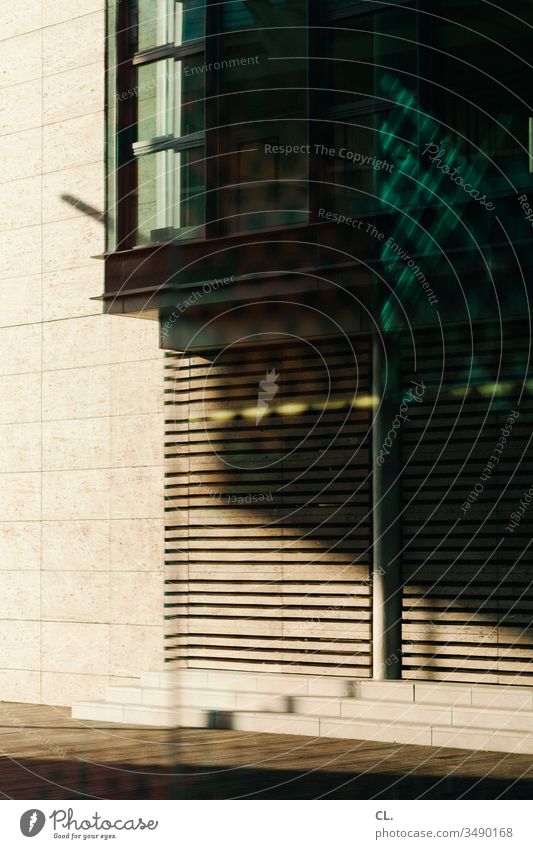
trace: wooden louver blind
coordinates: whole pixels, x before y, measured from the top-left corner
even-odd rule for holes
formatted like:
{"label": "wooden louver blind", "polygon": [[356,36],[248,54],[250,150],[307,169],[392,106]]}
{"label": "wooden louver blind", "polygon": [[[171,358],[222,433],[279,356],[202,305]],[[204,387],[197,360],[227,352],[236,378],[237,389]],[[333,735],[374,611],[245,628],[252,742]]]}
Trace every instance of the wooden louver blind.
{"label": "wooden louver blind", "polygon": [[[204,357],[167,354],[166,366],[166,657],[169,662],[180,660],[190,666],[228,669],[345,674],[367,677],[370,673],[371,594],[370,577],[370,357],[368,339],[352,343],[339,341],[236,349]],[[261,393],[267,396],[267,414],[256,423],[256,410]]]}

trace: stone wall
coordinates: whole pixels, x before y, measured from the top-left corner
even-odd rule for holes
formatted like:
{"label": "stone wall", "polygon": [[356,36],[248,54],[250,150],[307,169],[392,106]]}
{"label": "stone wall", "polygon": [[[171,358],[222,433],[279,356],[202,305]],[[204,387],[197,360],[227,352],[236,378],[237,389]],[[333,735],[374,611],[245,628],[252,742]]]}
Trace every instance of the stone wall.
{"label": "stone wall", "polygon": [[103,697],[107,683],[117,683],[161,664],[163,639],[163,470],[163,359],[158,347],[156,323],[101,315],[101,303],[90,299],[103,291],[103,262],[92,258],[104,250],[104,120],[105,0],[26,0],[22,3],[3,3],[0,13],[0,699],[67,705],[78,699]]}

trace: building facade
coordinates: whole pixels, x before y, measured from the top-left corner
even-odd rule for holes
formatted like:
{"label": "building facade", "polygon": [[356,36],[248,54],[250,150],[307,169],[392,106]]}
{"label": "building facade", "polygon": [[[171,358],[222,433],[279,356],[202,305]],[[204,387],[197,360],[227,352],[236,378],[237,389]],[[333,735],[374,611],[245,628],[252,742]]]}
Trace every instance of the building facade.
{"label": "building facade", "polygon": [[1,431],[0,561],[1,601],[0,678],[2,700],[69,705],[78,699],[100,697],[109,683],[122,683],[161,662],[163,647],[163,596],[162,573],[163,529],[163,361],[155,325],[103,316],[97,297],[103,289],[104,263],[92,257],[102,254],[105,246],[104,142],[105,138],[105,10],[103,0],[84,0],[80,3],[32,1],[0,10],[2,108],[0,122],[1,175],[0,274],[4,296],[0,332]]}
{"label": "building facade", "polygon": [[[268,679],[265,692],[295,696],[305,679],[306,695],[343,696],[369,682],[394,681],[392,703],[425,681],[455,685],[454,697],[475,704],[474,687],[498,687],[531,684],[531,485],[532,382],[530,363],[531,128],[523,3],[500,10],[483,2],[232,1],[110,0],[105,9],[96,0],[70,20],[61,4],[36,3],[33,23],[6,12],[6,152],[22,170],[6,175],[5,279],[14,308],[5,337],[14,418],[7,420],[4,523],[7,613],[24,610],[24,626],[6,616],[6,635],[32,634],[25,663],[40,691],[17,692],[31,677],[5,666],[14,697],[61,704],[102,697],[108,684],[116,684],[115,700],[77,709],[80,716],[150,721],[130,705],[151,697],[154,722],[165,669],[183,669],[185,722],[201,725],[200,710],[240,707],[235,693]],[[276,702],[281,725],[260,712],[239,727],[294,731]],[[8,57],[24,55],[24,38],[40,58],[33,69]],[[213,679],[223,695],[190,695]],[[151,696],[130,686],[142,672]],[[22,118],[25,87],[36,101]]]}

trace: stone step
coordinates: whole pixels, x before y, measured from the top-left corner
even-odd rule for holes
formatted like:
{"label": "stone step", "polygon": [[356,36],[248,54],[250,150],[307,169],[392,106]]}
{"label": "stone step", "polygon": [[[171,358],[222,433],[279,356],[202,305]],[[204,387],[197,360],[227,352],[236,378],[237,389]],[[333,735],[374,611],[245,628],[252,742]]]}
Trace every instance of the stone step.
{"label": "stone step", "polygon": [[184,674],[190,671],[194,673],[198,672],[202,673],[197,678],[199,683],[203,683],[207,684],[207,674],[202,670],[189,670],[186,668],[173,669],[140,673],[140,686],[144,688],[154,689],[172,689],[181,685],[185,681]]}
{"label": "stone step", "polygon": [[249,711],[282,713],[292,715],[332,718],[336,717],[386,723],[393,722],[424,724],[435,726],[477,727],[492,730],[507,729],[533,733],[533,711],[496,708],[480,708],[476,706],[458,706],[368,699],[302,696],[290,697],[256,693],[235,693],[184,689],[180,694],[180,706],[208,711]]}
{"label": "stone step", "polygon": [[439,682],[401,680],[397,681],[378,681],[328,676],[311,676],[296,674],[253,673],[183,668],[167,672],[149,673],[141,678],[141,685],[148,687],[156,687],[159,680],[161,688],[175,688],[198,689],[220,692],[255,692],[283,696],[327,696],[340,698],[353,697],[361,699],[390,700],[397,702],[416,702],[421,704],[474,706],[524,710],[533,709],[533,688],[512,685],[454,684]]}
{"label": "stone step", "polygon": [[253,693],[230,693],[222,691],[182,690],[180,707],[158,706],[139,703],[123,703],[104,701],[83,702],[72,706],[73,719],[167,727],[205,727],[269,733],[296,734],[398,743],[533,754],[533,712],[527,711],[479,708],[475,706],[448,706],[325,697],[287,697]]}
{"label": "stone step", "polygon": [[72,715],[73,719],[141,725],[156,727],[177,727],[179,718],[177,709],[137,704],[130,704],[112,703],[102,700],[75,703],[72,707]]}
{"label": "stone step", "polygon": [[144,705],[158,707],[173,707],[180,704],[180,698],[181,690],[178,688],[164,688],[162,689],[128,685],[130,686],[110,686],[106,688],[106,701],[114,703],[122,703],[125,705]]}
{"label": "stone step", "polygon": [[431,724],[400,722],[378,722],[369,719],[329,718],[256,711],[220,712],[205,712],[201,715],[189,708],[181,715],[181,725],[185,727],[202,727],[221,728],[247,732],[268,733],[344,739],[439,747],[526,754],[533,754],[533,734],[507,730],[495,730],[473,727],[432,726]]}

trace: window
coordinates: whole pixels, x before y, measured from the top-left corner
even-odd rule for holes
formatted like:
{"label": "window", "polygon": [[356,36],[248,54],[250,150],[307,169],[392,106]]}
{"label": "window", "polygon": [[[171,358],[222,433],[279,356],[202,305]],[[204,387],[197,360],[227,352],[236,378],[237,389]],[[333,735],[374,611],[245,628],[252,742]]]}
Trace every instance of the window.
{"label": "window", "polygon": [[[219,104],[218,125],[218,215],[220,232],[227,233],[301,223],[308,220],[308,178],[309,156],[307,149],[309,138],[308,111],[308,35],[307,0],[249,0],[222,3],[220,25],[220,55],[223,60],[218,80]],[[282,154],[280,148],[291,151]]]}
{"label": "window", "polygon": [[[129,0],[118,5],[110,0],[108,14],[117,36],[110,44],[107,61],[114,64],[116,93],[114,103],[108,96],[108,133],[117,139],[117,148],[108,154],[110,226],[110,246],[125,248],[171,240],[189,240],[303,222],[308,220],[308,41],[307,0],[255,0],[207,3],[202,0]],[[287,156],[268,150],[285,145],[296,151]],[[112,163],[115,155],[117,168],[113,180]]]}
{"label": "window", "polygon": [[424,9],[427,14],[421,17],[421,41],[429,46],[420,53],[421,74],[432,82],[424,86],[421,94],[423,106],[442,122],[442,137],[454,140],[454,156],[468,162],[485,181],[503,180],[500,170],[514,180],[529,182],[529,119],[532,113],[528,68],[530,40],[530,28],[526,21],[531,18],[531,3],[510,0],[501,7],[475,0],[467,4],[458,0],[447,0],[443,8],[442,0],[425,0]]}
{"label": "window", "polygon": [[417,15],[412,3],[400,2],[389,4],[372,3],[372,12],[368,4],[351,0],[325,0],[325,17],[321,50],[321,89],[324,95],[317,102],[317,119],[321,127],[321,141],[325,149],[335,153],[322,154],[320,164],[323,177],[325,201],[352,215],[355,206],[360,213],[381,207],[380,200],[387,191],[388,172],[386,167],[373,167],[371,163],[382,161],[391,165],[395,162],[391,149],[391,139],[396,152],[398,148],[397,130],[399,126],[401,109],[398,105],[398,91],[417,92]]}
{"label": "window", "polygon": [[111,179],[108,160],[109,201],[116,199],[116,211],[111,220],[110,242],[117,247],[129,247],[168,240],[201,238],[204,232],[205,214],[205,0],[131,0],[120,5],[118,12],[108,11],[117,32],[116,49],[108,48],[108,69],[114,59],[116,95],[113,105],[109,96],[108,132],[117,134],[117,159],[116,180]]}

